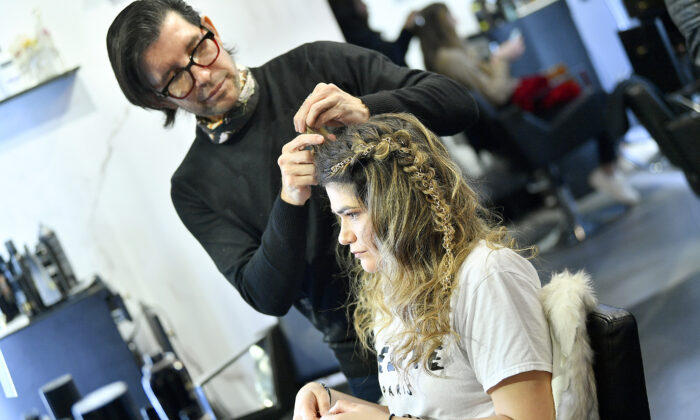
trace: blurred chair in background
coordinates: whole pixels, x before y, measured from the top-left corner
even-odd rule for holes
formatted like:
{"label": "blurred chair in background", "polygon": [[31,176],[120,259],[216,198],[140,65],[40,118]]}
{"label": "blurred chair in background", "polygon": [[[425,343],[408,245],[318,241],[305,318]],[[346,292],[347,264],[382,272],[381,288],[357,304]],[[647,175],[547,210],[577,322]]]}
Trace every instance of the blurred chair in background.
{"label": "blurred chair in background", "polygon": [[[566,184],[553,164],[589,139],[596,138],[598,146],[598,166],[589,176],[590,185],[621,203],[628,205],[636,204],[641,197],[616,168],[617,155],[616,138],[609,136],[602,113],[607,106],[607,100],[604,92],[589,85],[585,78],[581,83],[569,74],[565,66],[558,66],[529,77],[515,78],[510,75],[510,64],[524,53],[523,39],[517,32],[509,39],[502,43],[490,54],[477,51],[458,37],[455,28],[455,20],[444,3],[433,3],[420,11],[425,23],[417,29],[427,69],[443,74],[470,88],[478,96],[483,118],[476,128],[467,133],[470,142],[477,150],[484,149],[501,154],[511,163],[528,171],[543,169],[557,190]],[[577,237],[582,237],[581,224],[572,220],[580,219],[573,207],[571,194],[565,190],[557,193],[559,200],[566,209],[572,226],[579,226]]]}

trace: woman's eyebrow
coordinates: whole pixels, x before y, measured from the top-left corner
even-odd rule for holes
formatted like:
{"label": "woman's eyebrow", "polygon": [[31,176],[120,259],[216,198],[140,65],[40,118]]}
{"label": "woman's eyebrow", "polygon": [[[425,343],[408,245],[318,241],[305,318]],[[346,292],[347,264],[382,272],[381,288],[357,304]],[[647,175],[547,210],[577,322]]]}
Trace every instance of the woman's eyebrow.
{"label": "woman's eyebrow", "polygon": [[348,210],[352,210],[358,208],[355,206],[344,206],[339,209],[334,211],[336,214],[341,215],[345,214]]}

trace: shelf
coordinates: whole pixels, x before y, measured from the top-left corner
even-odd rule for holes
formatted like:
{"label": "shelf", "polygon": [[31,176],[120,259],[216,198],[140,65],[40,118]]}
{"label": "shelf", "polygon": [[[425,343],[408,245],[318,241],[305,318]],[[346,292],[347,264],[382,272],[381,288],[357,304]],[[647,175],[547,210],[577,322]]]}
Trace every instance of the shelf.
{"label": "shelf", "polygon": [[107,289],[101,281],[94,280],[88,281],[84,281],[79,283],[71,289],[70,294],[60,301],[31,318],[23,314],[19,315],[3,327],[0,327],[0,342],[6,337],[11,335],[32,325],[54,312],[66,306],[95,294],[103,290],[107,291]]}
{"label": "shelf", "polygon": [[60,79],[68,77],[74,74],[81,66],[75,66],[63,72],[50,77],[39,83],[35,85],[18,92],[6,97],[0,98],[0,104],[7,102],[17,97],[27,93],[40,87],[53,82]]}

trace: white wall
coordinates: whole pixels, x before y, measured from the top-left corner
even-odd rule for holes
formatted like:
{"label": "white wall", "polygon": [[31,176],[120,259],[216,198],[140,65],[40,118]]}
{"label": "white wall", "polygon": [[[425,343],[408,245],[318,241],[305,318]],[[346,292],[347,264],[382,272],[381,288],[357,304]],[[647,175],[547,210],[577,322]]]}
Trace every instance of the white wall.
{"label": "white wall", "polygon": [[[159,308],[169,328],[176,332],[175,344],[195,378],[248,344],[255,334],[274,321],[251,310],[218,271],[194,238],[187,232],[174,211],[169,196],[169,179],[190,145],[194,134],[193,118],[182,114],[174,129],[163,129],[161,113],[134,108],[124,99],[112,74],[105,48],[106,31],[114,16],[130,2],[114,0],[55,1],[49,0],[25,0],[21,2],[3,1],[0,17],[0,46],[7,47],[18,34],[32,34],[34,23],[31,10],[38,7],[66,62],[82,66],[74,78],[60,81],[0,105],[0,239],[35,246],[39,221],[56,230],[79,277],[86,278],[97,272],[126,298],[131,310],[138,299]],[[255,66],[301,43],[319,39],[343,40],[325,0],[260,0],[254,1],[190,0],[197,10],[211,17],[223,39],[237,48],[237,62]],[[245,397],[251,386],[244,384],[230,395]]]}
{"label": "white wall", "polygon": [[[418,11],[436,0],[364,0],[369,12],[369,24],[371,28],[381,33],[386,40],[393,40],[397,38],[406,20],[411,11]],[[446,4],[457,21],[457,31],[460,36],[466,36],[478,32],[478,24],[471,10],[472,0],[442,0]],[[423,59],[418,40],[413,38],[406,56],[406,61],[409,67],[424,69]]]}
{"label": "white wall", "polygon": [[567,0],[571,14],[602,86],[606,91],[611,92],[617,83],[629,77],[632,73],[632,67],[617,32],[630,24],[620,0]]}

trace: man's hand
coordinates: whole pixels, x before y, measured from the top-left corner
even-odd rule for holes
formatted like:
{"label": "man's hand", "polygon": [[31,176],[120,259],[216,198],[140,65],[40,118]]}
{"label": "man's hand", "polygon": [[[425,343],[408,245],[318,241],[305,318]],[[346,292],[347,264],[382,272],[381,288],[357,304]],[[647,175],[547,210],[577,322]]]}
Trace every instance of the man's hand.
{"label": "man's hand", "polygon": [[311,195],[311,186],[317,184],[315,176],[315,168],[312,149],[309,146],[320,144],[324,141],[323,136],[314,134],[301,134],[294,139],[283,146],[281,155],[278,159],[278,164],[281,170],[282,182],[281,198],[286,202],[293,205],[304,205]]}
{"label": "man's hand", "polygon": [[[377,407],[365,404],[361,404],[344,400],[338,400],[330,409],[327,415],[322,415],[321,420],[386,420],[388,417],[388,412]],[[394,416],[394,419],[401,419],[395,416]]]}
{"label": "man's hand", "polygon": [[327,414],[330,408],[330,402],[328,393],[320,383],[311,382],[302,387],[298,392],[296,396],[294,409],[293,420],[317,420],[322,416]]}
{"label": "man's hand", "polygon": [[293,118],[295,130],[300,133],[304,133],[307,127],[316,128],[323,126],[336,127],[356,123],[366,122],[370,115],[369,110],[360,99],[353,96],[345,92],[333,84],[319,83],[303,103]]}

